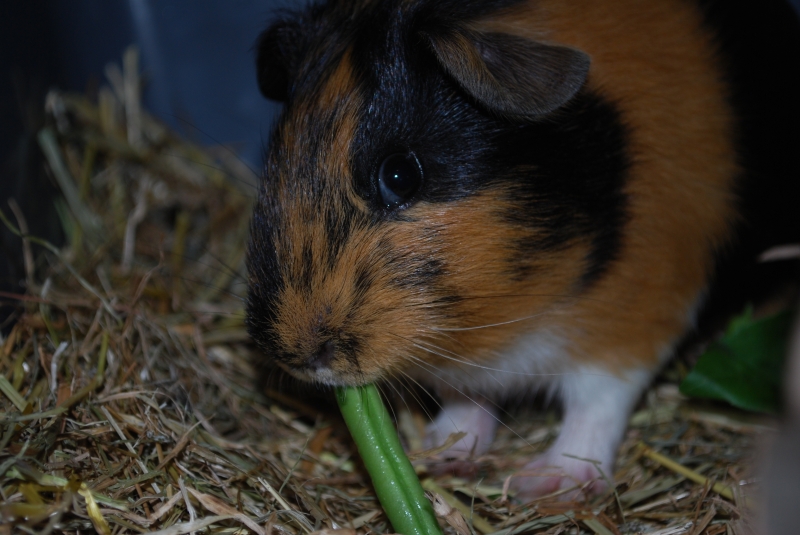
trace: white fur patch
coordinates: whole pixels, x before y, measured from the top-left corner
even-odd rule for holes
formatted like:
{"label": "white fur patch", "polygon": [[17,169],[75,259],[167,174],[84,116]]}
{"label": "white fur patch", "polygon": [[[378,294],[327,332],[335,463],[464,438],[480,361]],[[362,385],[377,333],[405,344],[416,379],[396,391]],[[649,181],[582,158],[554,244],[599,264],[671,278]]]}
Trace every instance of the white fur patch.
{"label": "white fur patch", "polygon": [[432,370],[420,368],[409,370],[409,374],[440,392],[445,391],[468,393],[479,393],[491,399],[502,399],[521,393],[528,393],[551,383],[570,370],[572,362],[566,349],[565,338],[549,330],[541,329],[521,338],[512,347],[496,358],[483,364],[457,363],[440,369]]}
{"label": "white fur patch", "polygon": [[631,370],[618,377],[601,368],[582,366],[573,373],[565,375],[559,381],[559,392],[565,408],[561,432],[556,440],[542,456],[528,464],[520,476],[515,478],[513,483],[520,496],[528,498],[550,493],[556,490],[577,487],[593,481],[592,491],[596,492],[608,486],[613,480],[614,463],[619,445],[624,435],[630,413],[637,400],[652,378],[653,370],[647,369]]}

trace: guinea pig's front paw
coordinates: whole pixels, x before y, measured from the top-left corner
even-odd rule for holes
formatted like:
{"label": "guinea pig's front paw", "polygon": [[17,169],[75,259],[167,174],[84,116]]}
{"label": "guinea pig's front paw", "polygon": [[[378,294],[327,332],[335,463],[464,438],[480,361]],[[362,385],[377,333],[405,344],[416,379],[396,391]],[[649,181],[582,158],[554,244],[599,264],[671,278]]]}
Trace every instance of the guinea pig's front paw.
{"label": "guinea pig's front paw", "polygon": [[618,447],[622,439],[632,407],[649,380],[652,372],[646,368],[629,370],[621,374],[615,374],[600,368],[583,367],[561,377],[559,386],[564,407],[564,416],[561,431],[556,440],[542,456],[528,464],[518,475],[512,477],[511,484],[521,501],[543,496],[561,490],[574,489],[559,495],[559,499],[568,500],[601,493],[606,490],[613,479],[614,463]]}
{"label": "guinea pig's front paw", "polygon": [[461,398],[456,400],[446,401],[437,417],[427,426],[425,444],[426,448],[433,448],[443,445],[451,434],[462,432],[467,434],[438,456],[447,459],[463,459],[480,455],[486,452],[494,439],[498,421],[494,408],[490,406],[483,399],[475,398],[471,399]]}
{"label": "guinea pig's front paw", "polygon": [[558,499],[564,501],[579,499],[603,493],[608,489],[609,483],[608,477],[611,463],[596,463],[564,455],[551,449],[535,460],[529,463],[516,475],[512,476],[511,487],[517,499],[524,502],[561,491],[566,491],[557,495]]}

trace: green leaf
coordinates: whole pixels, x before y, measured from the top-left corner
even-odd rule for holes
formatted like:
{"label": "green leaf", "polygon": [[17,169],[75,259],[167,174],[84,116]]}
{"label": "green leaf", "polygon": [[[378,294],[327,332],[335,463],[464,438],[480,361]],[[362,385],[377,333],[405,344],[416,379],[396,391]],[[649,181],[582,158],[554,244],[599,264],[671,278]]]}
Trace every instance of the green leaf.
{"label": "green leaf", "polygon": [[689,397],[723,400],[737,407],[756,412],[776,412],[780,406],[780,392],[783,363],[787,350],[793,315],[789,310],[759,319],[752,319],[752,309],[748,310],[732,320],[724,336],[710,345],[680,386],[680,391]]}

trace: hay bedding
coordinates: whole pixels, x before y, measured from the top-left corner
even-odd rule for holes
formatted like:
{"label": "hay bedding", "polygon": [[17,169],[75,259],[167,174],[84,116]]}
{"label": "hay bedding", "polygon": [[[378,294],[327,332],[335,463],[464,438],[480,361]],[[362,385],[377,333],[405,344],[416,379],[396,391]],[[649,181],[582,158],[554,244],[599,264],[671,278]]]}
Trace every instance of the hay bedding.
{"label": "hay bedding", "polygon": [[[110,82],[93,102],[80,95],[52,93],[46,103],[51,122],[39,137],[47,167],[65,195],[58,206],[68,243],[61,250],[26,238],[27,293],[0,297],[15,308],[17,323],[0,345],[0,533],[219,533],[304,534],[322,530],[386,534],[390,529],[339,417],[279,390],[256,387],[260,371],[252,365],[264,360],[248,341],[243,325],[244,249],[256,175],[225,149],[202,149],[177,137],[141,110],[135,50],[127,52],[122,69],[112,66],[107,71]],[[650,392],[631,425],[618,462],[616,493],[589,503],[561,503],[552,497],[519,505],[504,492],[505,479],[557,433],[558,422],[552,417],[510,415],[491,452],[470,465],[470,478],[438,473],[432,456],[417,461],[426,488],[435,492],[446,533],[491,533],[716,535],[748,533],[752,490],[751,452],[763,426],[683,400],[668,382]],[[422,415],[401,403],[395,406],[405,441],[419,445]],[[3,208],[5,222],[26,232],[25,214]],[[659,452],[680,464],[670,469],[656,461]],[[674,471],[683,467],[701,478],[698,483]]]}

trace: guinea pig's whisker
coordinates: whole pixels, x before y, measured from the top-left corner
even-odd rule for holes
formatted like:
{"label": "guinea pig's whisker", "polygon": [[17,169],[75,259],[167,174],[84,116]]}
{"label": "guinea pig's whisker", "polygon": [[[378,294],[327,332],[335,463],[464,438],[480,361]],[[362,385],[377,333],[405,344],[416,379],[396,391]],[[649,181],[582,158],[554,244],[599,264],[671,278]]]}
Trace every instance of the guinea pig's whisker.
{"label": "guinea pig's whisker", "polygon": [[[418,383],[411,378],[404,372],[400,371],[397,375],[393,375],[389,380],[385,381],[394,392],[397,398],[399,398],[409,413],[413,412],[406,399],[406,396],[398,389],[398,385],[401,385],[405,391],[409,393],[416,403],[422,410],[428,419],[432,421],[433,415],[427,409],[421,398],[416,394],[415,389],[408,385],[405,381],[411,381],[415,383],[417,387],[425,392],[441,410],[442,406],[434,396]],[[389,403],[396,422],[400,417],[394,412],[393,404]],[[378,385],[379,390],[382,388]]]}
{"label": "guinea pig's whisker", "polygon": [[548,314],[548,312],[543,312],[537,314],[497,323],[487,324],[469,327],[457,328],[431,328],[431,330],[438,332],[450,332],[469,331],[502,326],[527,321],[533,319],[539,318]]}
{"label": "guinea pig's whisker", "polygon": [[[423,411],[430,421],[432,420],[434,415],[429,412],[424,403],[422,398],[415,392],[421,389],[441,411],[442,405],[436,397],[425,387],[404,371],[399,371],[396,379],[401,382],[412,397]],[[413,386],[417,386],[416,390]],[[407,383],[412,383],[411,385]]]}
{"label": "guinea pig's whisker", "polygon": [[[213,253],[208,248],[204,248],[204,253],[211,257],[214,260],[226,271],[230,274],[239,279],[244,283],[246,283],[241,273],[225,262]],[[215,268],[211,264],[201,263],[201,265],[204,265],[210,268]]]}
{"label": "guinea pig's whisker", "polygon": [[[481,410],[487,414],[499,424],[525,443],[528,446],[533,447],[526,439],[511,427],[504,422],[495,414],[468,394],[463,390],[456,387],[453,383],[446,380],[440,375],[434,375],[440,381],[441,381],[453,390],[457,392],[466,399],[473,403]],[[422,364],[431,366],[418,359],[414,358],[411,361],[415,363],[424,371],[434,374]],[[503,410],[497,403],[489,399],[486,399],[487,403],[507,415],[507,411]],[[455,422],[451,421],[455,427]]]}
{"label": "guinea pig's whisker", "polygon": [[[185,254],[179,255],[180,259],[187,263],[206,267],[219,273],[224,270],[228,272],[238,284],[246,285],[247,283],[244,276],[238,271],[221,260],[213,254],[206,248],[204,252],[222,266],[222,268],[207,262],[203,261],[199,258],[191,257]],[[152,256],[156,256],[163,253],[172,255],[172,251],[164,251],[160,249],[148,248],[145,246],[138,246],[136,247],[144,253]],[[197,283],[209,287],[209,283],[205,281],[192,280],[181,276],[181,280]],[[134,264],[144,268],[146,266],[141,262],[134,261]]]}
{"label": "guinea pig's whisker", "polygon": [[218,292],[223,293],[243,302],[247,299],[243,296],[238,294],[224,287],[215,286],[206,281],[188,278],[182,276],[179,280],[189,283],[194,283],[206,288],[212,289]]}
{"label": "guinea pig's whisker", "polygon": [[[175,278],[185,283],[192,285],[196,285],[203,288],[209,288],[218,293],[227,295],[245,304],[246,297],[226,287],[214,286],[209,280],[195,279],[182,275]],[[222,315],[239,316],[244,317],[244,311],[234,311],[210,310],[206,311],[199,309],[193,309],[185,306],[181,306],[181,310],[192,313],[210,313]],[[147,268],[152,267],[140,261],[134,260],[133,265],[138,267]],[[184,256],[183,258],[198,264],[204,265],[213,269],[217,269],[212,266]],[[240,281],[239,284],[246,284],[245,281]]]}
{"label": "guinea pig's whisker", "polygon": [[505,294],[483,295],[477,295],[461,296],[460,300],[497,299],[541,298],[557,298],[566,300],[566,302],[559,303],[553,306],[567,306],[571,304],[575,301],[587,301],[607,305],[615,309],[620,309],[624,306],[618,302],[575,294],[559,294],[537,293],[527,294],[521,293],[519,294]]}
{"label": "guinea pig's whisker", "polygon": [[[458,381],[464,384],[452,371],[448,371],[437,367],[429,363],[418,357],[411,356],[410,360],[414,360],[420,369],[424,369],[423,366],[428,367],[427,373],[441,380],[442,374],[448,377],[451,381]],[[516,422],[517,420],[512,414],[507,411],[498,403],[491,398],[485,398],[486,403],[497,409],[499,413],[501,413],[507,416]],[[414,381],[417,385],[428,393],[426,388],[418,382]],[[437,405],[441,408],[442,406],[437,401]],[[472,378],[472,374],[467,374]],[[502,387],[502,382],[498,382]]]}
{"label": "guinea pig's whisker", "polygon": [[399,394],[394,386],[389,382],[382,382],[378,383],[374,383],[380,395],[391,414],[393,420],[398,422],[398,416],[395,410],[393,403],[388,402],[391,398],[384,390],[384,388],[387,384],[393,391],[394,389],[395,394]]}
{"label": "guinea pig's whisker", "polygon": [[[390,333],[394,336],[402,338],[418,348],[451,361],[471,367],[492,372],[498,372],[511,375],[515,375],[531,377],[558,377],[574,375],[580,375],[602,377],[614,377],[614,374],[591,373],[583,371],[543,372],[534,372],[536,373],[514,371],[505,369],[494,368],[489,366],[481,365],[465,359],[459,355],[448,350],[431,344],[431,347],[426,347],[420,342],[415,342],[406,339],[396,334]],[[493,374],[492,378],[502,384]]]}
{"label": "guinea pig's whisker", "polygon": [[[540,376],[561,375],[563,374],[542,374],[536,373],[518,372],[491,367],[475,363],[465,359],[443,348],[433,346],[433,348],[424,346],[420,343],[405,340],[410,342],[413,346],[435,355],[454,362],[468,366],[487,371],[501,372],[513,375],[530,376],[536,377]],[[400,338],[404,338],[398,335],[393,335]],[[450,353],[455,356],[448,355],[445,353]]]}
{"label": "guinea pig's whisker", "polygon": [[[464,359],[463,356],[429,342],[425,345],[426,342],[420,341],[415,341],[395,333],[389,332],[390,335],[401,339],[413,345],[413,346],[428,352],[456,362],[472,365],[478,367],[482,366]],[[451,356],[446,355],[442,353],[447,353]]]}
{"label": "guinea pig's whisker", "polygon": [[[420,364],[428,366],[432,371],[427,372],[436,377],[441,378],[444,374],[452,381],[459,381],[462,385],[466,385],[465,381],[455,374],[455,370],[451,371],[448,371],[426,361],[420,357],[410,356],[408,360],[415,360]],[[473,374],[473,372],[480,373],[475,370],[469,369],[465,370],[460,370],[460,375],[465,375],[470,378],[475,383],[477,379]],[[488,374],[495,383],[501,388],[505,386],[498,378],[491,374]]]}
{"label": "guinea pig's whisker", "polygon": [[206,314],[217,316],[223,316],[231,318],[241,318],[243,323],[246,317],[246,313],[244,309],[240,310],[230,311],[221,310],[217,308],[193,308],[181,307],[185,311],[195,315]]}
{"label": "guinea pig's whisker", "polygon": [[[508,411],[502,407],[502,405],[489,398],[484,398],[486,403],[497,409],[498,413],[500,413],[511,420],[515,423],[520,423],[516,417]],[[412,381],[427,394],[440,409],[443,409],[443,406],[430,391],[406,373],[403,374]],[[446,374],[453,380],[457,379],[450,373]],[[429,414],[426,409],[426,415],[428,415],[429,419],[433,420],[433,416]],[[437,372],[441,372],[444,370],[437,370]]]}
{"label": "guinea pig's whisker", "polygon": [[[178,121],[198,132],[213,142],[216,146],[221,147],[244,166],[253,174],[253,178],[257,181],[259,173],[255,170],[232,149],[206,131],[182,117],[174,114],[168,114]],[[254,183],[249,183],[235,176],[231,176],[229,173],[225,173],[228,177],[246,184],[255,190],[257,189]],[[217,169],[215,166],[210,166],[213,168]],[[219,170],[224,172],[224,169],[219,169]]]}
{"label": "guinea pig's whisker", "polygon": [[446,331],[438,331],[433,327],[428,327],[427,331],[422,329],[420,331],[428,337],[427,339],[431,338],[438,339],[445,339],[450,341],[463,347],[463,342],[453,335]]}
{"label": "guinea pig's whisker", "polygon": [[[402,378],[414,384],[425,393],[438,408],[440,411],[444,411],[444,407],[440,401],[426,388],[405,372],[399,372],[402,374]],[[435,418],[435,414],[432,414],[425,406],[422,399],[415,393],[413,388],[406,386],[407,391],[411,394],[416,401],[418,405],[423,411],[429,421],[433,422]],[[455,422],[451,421],[455,427]]]}
{"label": "guinea pig's whisker", "polygon": [[[431,344],[427,346],[420,345],[416,347],[451,361],[469,366],[468,370],[460,370],[473,378],[472,372],[477,370],[490,371],[494,371],[490,368],[478,364],[465,358],[461,355],[435,345]],[[503,382],[490,372],[488,376],[501,387],[504,386]],[[447,353],[451,356],[449,356],[441,353]]]}
{"label": "guinea pig's whisker", "polygon": [[241,159],[239,161],[243,163],[254,175],[254,179],[252,183],[244,179],[236,176],[222,167],[193,159],[173,153],[166,153],[162,156],[191,163],[197,166],[203,167],[217,171],[223,174],[226,178],[246,187],[252,191],[248,192],[237,190],[241,195],[251,199],[255,199],[254,194],[257,194],[258,188],[256,184],[258,180],[257,175],[253,169]]}

